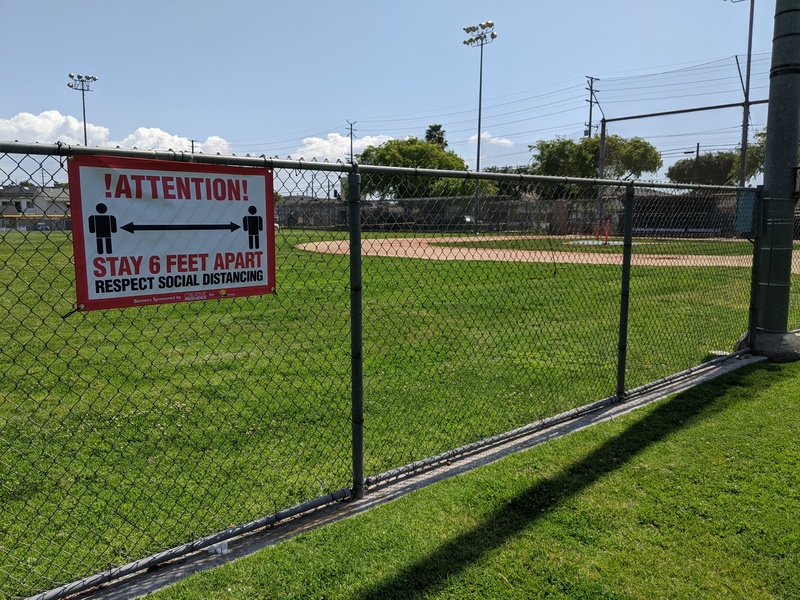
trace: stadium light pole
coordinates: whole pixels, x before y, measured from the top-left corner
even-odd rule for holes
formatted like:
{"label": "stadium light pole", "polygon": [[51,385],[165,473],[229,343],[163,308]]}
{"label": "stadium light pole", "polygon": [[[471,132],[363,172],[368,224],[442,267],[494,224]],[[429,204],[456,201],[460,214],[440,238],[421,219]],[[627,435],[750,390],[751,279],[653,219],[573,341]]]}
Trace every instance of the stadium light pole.
{"label": "stadium light pole", "polygon": [[91,90],[91,83],[99,80],[98,76],[77,74],[77,76],[73,73],[69,73],[69,77],[72,81],[66,85],[73,90],[80,91],[82,96],[83,118],[84,140],[84,145],[88,147],[87,136],[86,111],[85,97],[85,93]]}
{"label": "stadium light pole", "polygon": [[[493,21],[485,21],[475,26],[464,27],[463,30],[468,34],[472,36],[465,40],[462,44],[473,47],[477,46],[480,47],[479,90],[478,116],[477,131],[477,145],[476,172],[480,172],[481,123],[482,109],[482,82],[483,60],[483,51],[485,45],[492,42],[497,38],[497,34],[494,30],[494,25]],[[475,214],[474,219],[476,228],[479,218],[479,179],[476,183],[475,202]]]}

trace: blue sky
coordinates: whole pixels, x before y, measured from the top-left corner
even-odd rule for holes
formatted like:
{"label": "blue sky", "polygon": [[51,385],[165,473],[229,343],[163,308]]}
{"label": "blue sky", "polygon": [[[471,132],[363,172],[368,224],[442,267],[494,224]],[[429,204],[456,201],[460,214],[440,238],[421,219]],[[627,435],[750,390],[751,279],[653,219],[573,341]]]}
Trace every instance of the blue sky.
{"label": "blue sky", "polygon": [[[193,146],[200,151],[312,159],[347,159],[350,149],[348,121],[354,123],[354,152],[392,138],[423,137],[429,124],[442,124],[450,148],[475,167],[480,49],[463,45],[464,27],[492,19],[499,37],[484,49],[481,167],[525,164],[532,158],[527,145],[558,136],[580,138],[590,117],[586,76],[599,78],[592,122],[634,115],[743,101],[736,56],[744,73],[750,1],[721,0],[502,0],[494,3],[465,0],[343,0],[339,2],[263,0],[73,0],[0,0],[4,50],[0,56],[0,140],[83,144],[81,94],[67,87],[69,72],[99,76],[86,100],[89,145],[188,150]],[[609,123],[609,133],[646,138],[661,151],[665,166],[696,151],[734,150],[741,139],[742,110],[730,110]],[[775,0],[755,0],[751,100],[766,100]],[[766,125],[766,107],[752,107],[751,133]]]}

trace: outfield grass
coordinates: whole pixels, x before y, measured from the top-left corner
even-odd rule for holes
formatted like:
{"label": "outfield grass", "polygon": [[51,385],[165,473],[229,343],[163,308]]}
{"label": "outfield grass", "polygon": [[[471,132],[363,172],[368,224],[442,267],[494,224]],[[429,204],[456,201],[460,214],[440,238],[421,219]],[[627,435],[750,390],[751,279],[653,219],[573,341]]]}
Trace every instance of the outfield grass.
{"label": "outfield grass", "polygon": [[[346,237],[344,233],[279,231],[277,296],[71,314],[75,302],[71,243],[63,232],[4,233],[0,247],[0,305],[7,316],[0,324],[0,502],[0,591],[23,595],[107,569],[351,485],[348,257],[298,251],[302,242]],[[456,253],[450,262],[364,257],[365,462],[368,476],[615,394],[620,268],[615,266],[459,261]],[[634,268],[631,290],[628,378],[629,389],[699,363],[712,350],[731,350],[733,341],[746,329],[749,274],[746,268]]]}
{"label": "outfield grass", "polygon": [[536,447],[470,473],[438,483],[356,517],[321,528],[216,569],[193,576],[152,596],[158,600],[221,598],[455,598],[697,598],[798,598],[800,580],[800,449],[794,441],[800,428],[800,363],[779,366],[760,363],[738,371],[615,420]]}

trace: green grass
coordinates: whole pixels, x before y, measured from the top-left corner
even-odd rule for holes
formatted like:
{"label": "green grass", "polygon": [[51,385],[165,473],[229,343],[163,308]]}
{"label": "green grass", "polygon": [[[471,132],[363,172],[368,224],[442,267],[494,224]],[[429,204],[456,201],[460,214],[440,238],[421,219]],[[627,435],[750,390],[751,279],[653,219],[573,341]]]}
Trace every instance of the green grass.
{"label": "green grass", "polygon": [[761,363],[738,371],[615,420],[541,445],[464,475],[444,481],[358,516],[312,531],[219,568],[195,575],[152,596],[159,600],[230,598],[456,598],[798,598],[800,579],[800,448],[793,442],[800,427],[800,363],[780,366]]}
{"label": "green grass", "polygon": [[[351,485],[348,257],[299,252],[298,243],[344,237],[343,233],[280,231],[278,238],[278,294],[272,296],[71,314],[75,302],[71,242],[64,233],[4,233],[0,245],[0,304],[6,316],[0,324],[0,499],[0,591],[10,594],[27,594],[119,565]],[[613,394],[615,389],[620,280],[619,266],[441,261],[364,257],[365,461],[370,476]],[[729,350],[747,325],[748,269],[651,267],[633,269],[627,381],[629,389],[697,364],[712,350]]]}

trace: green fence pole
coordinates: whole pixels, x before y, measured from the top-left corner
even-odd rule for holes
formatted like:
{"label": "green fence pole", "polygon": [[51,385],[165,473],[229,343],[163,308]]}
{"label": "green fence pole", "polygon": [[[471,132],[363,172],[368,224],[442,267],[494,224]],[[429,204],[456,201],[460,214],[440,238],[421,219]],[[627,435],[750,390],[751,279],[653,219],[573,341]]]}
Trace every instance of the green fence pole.
{"label": "green fence pole", "polygon": [[352,439],[353,497],[357,499],[363,498],[364,490],[364,428],[363,405],[363,335],[361,245],[361,219],[360,176],[355,165],[355,170],[348,175],[348,219],[350,243],[350,291],[351,313],[351,403]]}
{"label": "green fence pole", "polygon": [[628,320],[630,288],[630,282],[632,251],[633,213],[634,197],[634,187],[628,184],[625,195],[625,212],[623,258],[620,313],[619,321],[618,354],[616,397],[620,401],[624,399],[625,391],[625,378],[627,354]]}
{"label": "green fence pole", "polygon": [[759,186],[755,195],[752,226],[753,234],[753,255],[751,277],[751,284],[749,314],[747,347],[748,346],[752,352],[756,348],[758,331],[759,297],[760,297],[759,286],[761,278],[761,269],[760,265],[762,240],[761,235],[763,224],[763,186]]}

